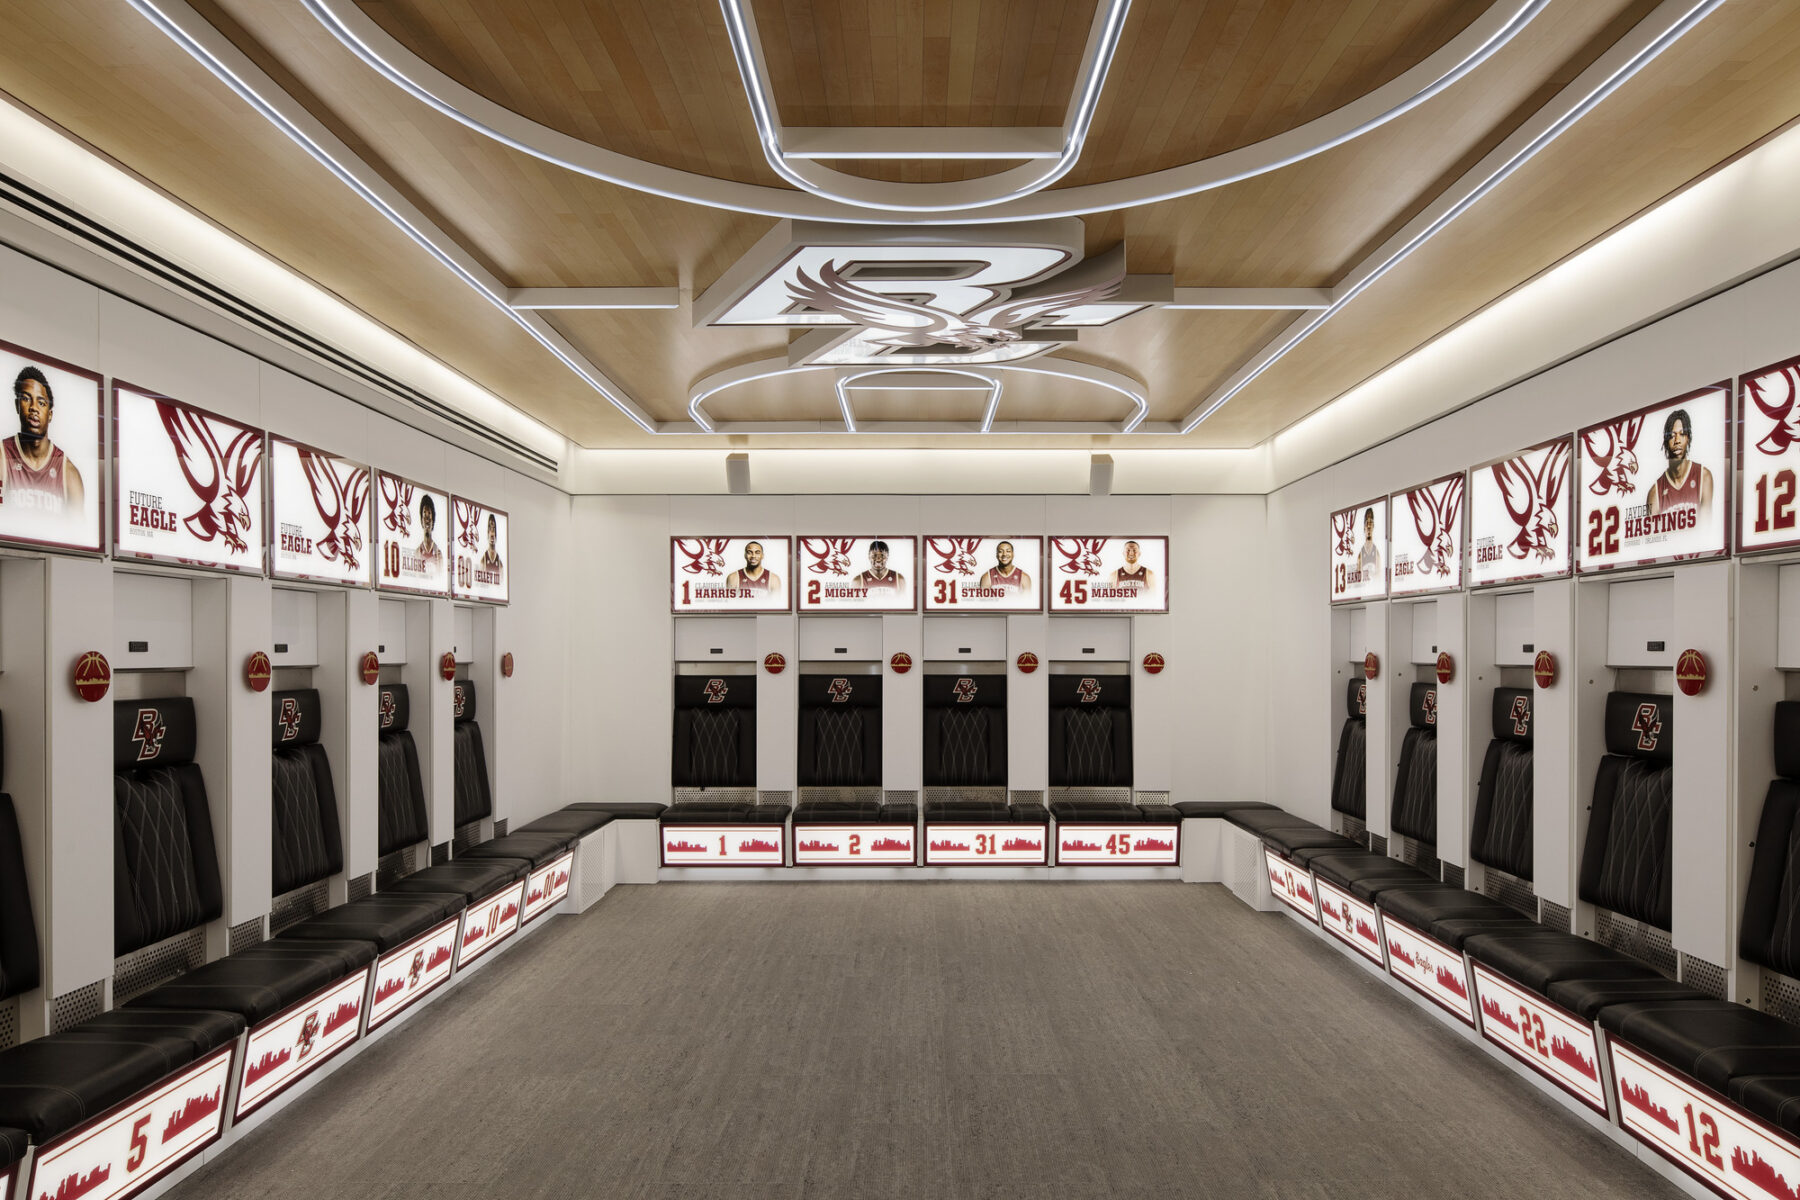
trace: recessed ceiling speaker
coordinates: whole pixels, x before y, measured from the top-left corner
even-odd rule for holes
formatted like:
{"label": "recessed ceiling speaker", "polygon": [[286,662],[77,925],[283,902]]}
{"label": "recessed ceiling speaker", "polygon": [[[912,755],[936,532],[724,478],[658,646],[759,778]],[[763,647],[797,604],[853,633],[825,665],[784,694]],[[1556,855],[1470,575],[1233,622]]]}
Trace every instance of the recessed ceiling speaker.
{"label": "recessed ceiling speaker", "polygon": [[1112,491],[1114,472],[1114,459],[1108,454],[1092,454],[1090,461],[1090,482],[1089,491],[1091,495],[1110,495]]}
{"label": "recessed ceiling speaker", "polygon": [[735,495],[748,495],[751,489],[748,453],[740,453],[727,454],[725,462],[728,493]]}

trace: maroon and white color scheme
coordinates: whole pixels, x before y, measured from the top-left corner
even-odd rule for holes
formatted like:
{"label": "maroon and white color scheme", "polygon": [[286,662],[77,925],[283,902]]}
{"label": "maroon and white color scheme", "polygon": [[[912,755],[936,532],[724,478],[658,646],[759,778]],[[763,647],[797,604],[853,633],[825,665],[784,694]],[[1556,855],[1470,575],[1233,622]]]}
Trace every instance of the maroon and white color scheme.
{"label": "maroon and white color scheme", "polygon": [[123,1103],[42,1150],[35,1159],[26,1195],[46,1200],[118,1200],[137,1193],[216,1141],[222,1133],[226,1114],[224,1101],[230,1078],[234,1045],[217,1051],[150,1090]]}
{"label": "maroon and white color scheme", "polygon": [[1740,488],[1737,499],[1737,548],[1741,553],[1800,545],[1800,357],[1742,376],[1738,400]]}
{"label": "maroon and white color scheme", "polygon": [[1723,1195],[1743,1200],[1768,1200],[1800,1196],[1800,1152],[1783,1135],[1615,1039],[1607,1037],[1619,1120],[1624,1129]]}
{"label": "maroon and white color scheme", "polygon": [[674,825],[661,827],[662,866],[780,867],[785,865],[785,826],[776,824],[761,825]]}
{"label": "maroon and white color scheme", "polygon": [[1042,611],[1045,578],[1042,538],[1001,535],[959,536],[957,535],[926,536],[923,572],[925,580],[924,607],[926,612],[994,612],[1033,613]]}
{"label": "maroon and white color scheme", "polygon": [[816,535],[799,537],[795,573],[801,613],[913,612],[918,608],[917,538],[906,536],[841,537]]}
{"label": "maroon and white color scheme", "polygon": [[114,383],[115,426],[115,545],[118,556],[153,559],[260,574],[264,567],[263,484],[260,476],[264,439],[262,431],[122,383]]}
{"label": "maroon and white color scheme", "polygon": [[785,656],[779,652],[772,651],[764,656],[762,665],[767,672],[772,675],[779,675],[785,669],[786,663]]}
{"label": "maroon and white color scheme", "polygon": [[250,1031],[246,1045],[234,1121],[238,1121],[356,1041],[361,1034],[363,1009],[372,967],[367,966]]}
{"label": "maroon and white color scheme", "polygon": [[1079,824],[1058,823],[1056,833],[1056,864],[1061,865],[1127,866],[1179,866],[1180,827],[1175,824],[1131,825]]}
{"label": "maroon and white color scheme", "polygon": [[1479,1025],[1482,1035],[1603,1114],[1608,1110],[1600,1073],[1600,1058],[1593,1025],[1511,983],[1477,962],[1473,968],[1480,1016]]}
{"label": "maroon and white color scheme", "polygon": [[1148,652],[1141,660],[1142,668],[1146,674],[1153,675],[1159,674],[1166,668],[1166,659],[1160,652]]}
{"label": "maroon and white color scheme", "polygon": [[1723,382],[1581,430],[1577,436],[1578,480],[1577,568],[1585,572],[1665,561],[1722,555],[1728,552],[1728,513],[1732,498],[1729,416],[1730,384]]}
{"label": "maroon and white color scheme", "polygon": [[1372,651],[1366,653],[1363,664],[1365,679],[1371,681],[1379,677],[1380,671],[1380,663],[1379,656]]}
{"label": "maroon and white color scheme", "polygon": [[1389,532],[1390,558],[1390,594],[1397,596],[1456,590],[1462,586],[1465,477],[1460,472],[1389,497],[1392,526]]}
{"label": "maroon and white color scheme", "polygon": [[461,921],[460,914],[380,958],[375,963],[374,991],[369,1010],[367,1029],[372,1031],[446,982],[451,975]]}
{"label": "maroon and white color scheme", "polygon": [[374,564],[372,524],[373,475],[366,467],[271,434],[269,439],[270,569],[274,577],[364,585],[372,583]]}
{"label": "maroon and white color scheme", "polygon": [[1436,679],[1440,685],[1447,685],[1454,679],[1455,669],[1454,657],[1447,651],[1439,653],[1435,666]]}
{"label": "maroon and white color scheme", "polygon": [[101,375],[5,342],[0,342],[0,373],[11,386],[16,425],[5,429],[0,448],[0,541],[49,546],[93,552],[103,550],[101,516],[105,482],[101,464],[102,430]]}
{"label": "maroon and white color scheme", "polygon": [[1386,945],[1389,973],[1472,1026],[1476,1023],[1469,991],[1468,975],[1462,955],[1385,914],[1381,926]]}
{"label": "maroon and white color scheme", "polygon": [[501,673],[504,678],[511,678],[514,672],[515,666],[514,656],[510,651],[501,655],[500,665]]}
{"label": "maroon and white color scheme", "polygon": [[506,940],[521,927],[521,912],[526,885],[525,880],[520,880],[471,905],[465,911],[457,949],[456,964],[458,971],[464,968]]}
{"label": "maroon and white color scheme", "polygon": [[1374,907],[1315,874],[1312,881],[1317,890],[1321,924],[1324,929],[1378,966],[1384,965],[1383,946],[1380,933],[1380,924]]}
{"label": "maroon and white color scheme", "polygon": [[522,924],[527,924],[552,909],[568,895],[574,856],[571,852],[527,874]]}
{"label": "maroon and white color scheme", "polygon": [[1549,651],[1540,649],[1535,656],[1533,669],[1535,685],[1540,689],[1547,689],[1555,684],[1557,676],[1557,662],[1555,656]]}
{"label": "maroon and white color scheme", "polygon": [[792,610],[792,541],[786,537],[717,537],[697,536],[671,538],[672,610],[675,614],[785,612]]}
{"label": "maroon and white color scheme", "polygon": [[110,688],[112,674],[109,662],[102,652],[91,650],[79,655],[72,671],[72,684],[78,696],[86,702],[97,702],[105,697]]}
{"label": "maroon and white color scheme", "polygon": [[510,553],[507,513],[464,498],[452,496],[450,529],[452,554],[451,589],[453,596],[462,599],[505,604],[509,601]]}
{"label": "maroon and white color scheme", "polygon": [[261,693],[267,690],[272,680],[272,667],[269,655],[264,651],[258,650],[251,653],[246,660],[244,673],[245,683],[253,692]]}
{"label": "maroon and white color scheme", "polygon": [[1698,696],[1705,688],[1709,677],[1709,669],[1707,659],[1700,651],[1691,648],[1683,651],[1678,657],[1675,672],[1676,685],[1685,696]]}
{"label": "maroon and white color scheme", "polygon": [[1044,825],[979,824],[926,824],[924,865],[1050,865],[1049,830]]}
{"label": "maroon and white color scheme", "polygon": [[914,865],[916,850],[915,826],[911,825],[858,825],[842,826],[798,824],[794,828],[795,848],[794,863],[795,867],[818,866],[849,866]]}
{"label": "maroon and white color scheme", "polygon": [[1051,538],[1046,572],[1050,596],[1048,609],[1053,613],[1111,612],[1116,613],[1166,613],[1169,607],[1168,538],[1161,536],[1114,537],[1060,536]]}
{"label": "maroon and white color scheme", "polygon": [[377,586],[381,589],[431,595],[448,595],[449,587],[450,508],[448,494],[397,476],[377,471],[375,520],[377,555]]}
{"label": "maroon and white color scheme", "polygon": [[1023,674],[1030,674],[1036,671],[1039,665],[1039,658],[1035,653],[1027,651],[1019,654],[1016,660],[1017,669]]}
{"label": "maroon and white color scheme", "polygon": [[905,674],[909,672],[913,665],[912,655],[902,651],[893,653],[890,658],[890,669],[897,674]]}
{"label": "maroon and white color scheme", "polygon": [[368,686],[373,686],[378,682],[380,665],[378,655],[373,651],[367,651],[361,657],[359,664],[359,672],[362,682]]}
{"label": "maroon and white color scheme", "polygon": [[1565,576],[1570,572],[1569,540],[1571,529],[1571,446],[1566,436],[1471,469],[1467,492],[1469,515],[1469,584],[1473,587],[1525,580]]}
{"label": "maroon and white color scheme", "polygon": [[1297,866],[1265,846],[1264,851],[1271,891],[1273,895],[1305,919],[1315,924],[1319,923],[1318,908],[1311,875],[1305,868]]}
{"label": "maroon and white color scheme", "polygon": [[1333,603],[1384,598],[1388,593],[1388,505],[1384,497],[1332,513],[1331,519],[1331,599]]}

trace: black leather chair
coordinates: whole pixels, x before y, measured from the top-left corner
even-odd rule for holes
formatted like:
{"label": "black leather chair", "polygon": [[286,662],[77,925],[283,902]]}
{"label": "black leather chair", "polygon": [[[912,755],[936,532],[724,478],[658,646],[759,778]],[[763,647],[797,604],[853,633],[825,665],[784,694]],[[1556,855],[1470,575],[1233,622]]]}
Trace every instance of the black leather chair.
{"label": "black leather chair", "polygon": [[38,988],[40,981],[40,950],[24,867],[23,844],[11,796],[0,792],[0,999],[10,998]]}
{"label": "black leather chair", "polygon": [[1396,773],[1390,821],[1392,831],[1435,849],[1437,837],[1437,768],[1436,739],[1437,691],[1435,682],[1418,682],[1411,685],[1409,700],[1410,725],[1403,738]]}
{"label": "black leather chair", "polygon": [[481,728],[477,722],[477,702],[474,684],[468,680],[456,680],[453,687],[453,769],[454,825],[458,829],[491,816],[493,809],[492,795]]}
{"label": "black leather chair", "polygon": [[1053,795],[1048,808],[1059,822],[1142,823],[1144,816],[1130,800],[1071,799],[1057,796],[1056,789],[1132,789],[1134,772],[1129,675],[1053,675],[1049,681],[1049,750],[1048,781]]}
{"label": "black leather chair", "polygon": [[192,761],[196,746],[196,717],[191,699],[179,698],[116,702],[114,707],[115,891],[114,954],[120,957],[221,917],[223,901],[209,807],[200,770]]}
{"label": "black leather chair", "polygon": [[[671,782],[679,790],[754,789],[756,782],[756,676],[678,676],[676,680]],[[784,824],[790,812],[788,805],[747,800],[707,798],[681,801],[665,809],[660,818],[664,825]]]}
{"label": "black leather chair", "polygon": [[1533,879],[1533,817],[1532,692],[1528,689],[1496,688],[1491,705],[1492,737],[1482,763],[1471,827],[1470,856],[1474,861],[1526,881]]}
{"label": "black leather chair", "polygon": [[1006,823],[1014,819],[1011,807],[1003,797],[1007,781],[1007,680],[1005,675],[960,674],[956,675],[927,675],[923,681],[923,781],[926,788],[1001,790],[996,798],[928,798],[924,806],[924,819],[927,824],[949,823],[972,824]]}
{"label": "black leather chair", "polygon": [[1334,766],[1331,797],[1331,809],[1357,820],[1366,819],[1366,700],[1367,682],[1365,678],[1353,677],[1347,681],[1346,698],[1347,716],[1340,733]]}
{"label": "black leather chair", "polygon": [[398,684],[381,685],[379,697],[378,788],[378,846],[380,855],[384,857],[428,840],[430,835],[428,813],[415,741],[408,728],[410,707],[408,687]]}
{"label": "black leather chair", "polygon": [[[797,780],[800,787],[878,789],[882,781],[882,677],[878,675],[839,676],[808,674],[800,678]],[[864,800],[848,798],[808,799],[795,806],[795,824],[876,824],[885,820],[884,805],[879,796]]]}

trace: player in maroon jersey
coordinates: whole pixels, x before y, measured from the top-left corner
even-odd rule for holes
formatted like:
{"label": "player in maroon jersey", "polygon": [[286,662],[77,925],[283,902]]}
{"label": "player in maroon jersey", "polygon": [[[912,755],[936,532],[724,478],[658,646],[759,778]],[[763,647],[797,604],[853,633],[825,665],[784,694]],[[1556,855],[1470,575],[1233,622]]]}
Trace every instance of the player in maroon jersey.
{"label": "player in maroon jersey", "polygon": [[77,468],[47,434],[54,415],[54,394],[44,373],[38,367],[27,365],[17,375],[13,386],[19,433],[3,441],[4,481],[0,501],[8,508],[36,511],[52,517],[79,515],[84,497],[83,480]]}
{"label": "player in maroon jersey", "polygon": [[429,494],[423,494],[419,502],[418,512],[421,534],[417,550],[423,562],[430,563],[441,559],[441,547],[432,539],[435,525],[435,502]]}
{"label": "player in maroon jersey", "polygon": [[1703,515],[1710,510],[1713,492],[1713,479],[1710,470],[1690,460],[1691,438],[1691,420],[1686,410],[1678,408],[1666,417],[1663,438],[1663,449],[1667,463],[1666,469],[1653,483],[1647,501],[1648,514],[1653,516],[1686,507],[1695,508]]}
{"label": "player in maroon jersey", "polygon": [[744,552],[745,565],[727,577],[727,587],[735,589],[758,590],[772,592],[779,590],[781,585],[779,577],[774,571],[763,569],[764,550],[760,542],[752,541],[746,544]]}
{"label": "player in maroon jersey", "polygon": [[888,571],[889,547],[884,540],[871,541],[868,553],[870,567],[857,576],[857,583],[868,588],[882,588],[890,590],[900,590],[904,585],[904,578],[900,573]]}
{"label": "player in maroon jersey", "polygon": [[1114,571],[1113,581],[1116,586],[1139,588],[1150,591],[1153,587],[1153,574],[1148,567],[1139,561],[1140,549],[1139,543],[1133,540],[1125,542],[1124,549],[1125,564]]}
{"label": "player in maroon jersey", "polygon": [[996,588],[1019,591],[1031,588],[1030,575],[1015,563],[1015,550],[1011,542],[1002,540],[996,546],[995,552],[996,558],[995,565],[983,573],[978,585],[980,589]]}
{"label": "player in maroon jersey", "polygon": [[487,547],[478,564],[485,571],[498,571],[503,565],[497,551],[497,518],[491,513],[487,516],[486,527]]}

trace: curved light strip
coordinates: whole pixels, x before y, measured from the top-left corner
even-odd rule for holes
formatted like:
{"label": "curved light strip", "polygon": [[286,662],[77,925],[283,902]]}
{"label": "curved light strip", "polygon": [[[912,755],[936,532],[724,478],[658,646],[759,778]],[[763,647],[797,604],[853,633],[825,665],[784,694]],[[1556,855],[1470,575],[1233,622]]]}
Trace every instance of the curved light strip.
{"label": "curved light strip", "polygon": [[[989,432],[994,421],[1003,387],[998,378],[963,369],[939,367],[896,367],[875,368],[836,378],[835,385],[838,399],[845,425],[845,432],[858,433],[848,393],[849,386],[861,379],[888,374],[912,374],[921,373],[945,375],[972,379],[986,386],[989,393],[980,430],[983,434]],[[903,390],[896,386],[893,390]]]}
{"label": "curved light strip", "polygon": [[502,290],[490,285],[439,246],[437,242],[333,156],[328,149],[287,118],[275,105],[265,100],[252,85],[149,0],[128,0],[132,7],[213,74],[255,110],[441,264],[488,301],[647,434],[657,432],[654,423],[634,403],[613,391],[588,365],[580,361],[512,307]]}
{"label": "curved light strip", "polygon": [[1189,433],[1283,359],[1305,339],[1501,183],[1611,95],[1725,1],[1701,0],[1577,101],[1567,111],[1499,165],[1478,184],[1335,298],[1330,305],[1294,325],[1284,340],[1251,371],[1207,403],[1179,427],[1179,434]]}
{"label": "curved light strip", "polygon": [[[731,181],[651,163],[599,147],[520,116],[450,78],[391,37],[351,0],[301,0],[302,4],[353,54],[397,87],[442,114],[502,144],[568,170],[623,187],[704,206],[778,217],[860,223],[929,223],[945,220],[946,210],[911,212],[858,202],[854,205],[784,189]],[[1263,141],[1196,162],[1133,178],[993,201],[979,211],[955,213],[958,223],[990,223],[1108,211],[1177,198],[1236,182],[1299,162],[1375,129],[1445,90],[1491,57],[1534,19],[1551,0],[1497,0],[1476,20],[1432,55],[1381,87],[1332,112]]]}
{"label": "curved light strip", "polygon": [[[899,213],[945,213],[990,206],[1040,191],[1068,174],[1081,154],[1107,74],[1118,45],[1131,0],[1106,0],[1096,14],[1096,33],[1077,81],[1076,103],[1065,121],[1060,152],[1046,164],[1033,163],[977,179],[931,184],[894,183],[855,176],[811,162],[803,167],[791,160],[809,158],[785,150],[771,83],[761,57],[753,14],[745,6],[745,0],[719,0],[727,30],[743,81],[761,146],[771,169],[796,188],[832,202]],[[910,156],[924,161],[929,155]]]}

